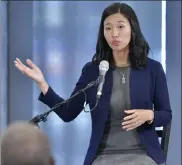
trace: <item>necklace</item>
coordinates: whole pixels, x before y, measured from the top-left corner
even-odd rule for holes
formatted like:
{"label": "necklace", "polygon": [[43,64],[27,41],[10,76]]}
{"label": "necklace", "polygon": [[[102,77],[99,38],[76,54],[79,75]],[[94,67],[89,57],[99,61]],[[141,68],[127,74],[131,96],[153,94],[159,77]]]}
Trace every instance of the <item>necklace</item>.
{"label": "necklace", "polygon": [[126,76],[117,69],[118,72],[122,75],[122,79],[120,80],[122,80],[122,84],[125,84],[126,82],[125,77]]}

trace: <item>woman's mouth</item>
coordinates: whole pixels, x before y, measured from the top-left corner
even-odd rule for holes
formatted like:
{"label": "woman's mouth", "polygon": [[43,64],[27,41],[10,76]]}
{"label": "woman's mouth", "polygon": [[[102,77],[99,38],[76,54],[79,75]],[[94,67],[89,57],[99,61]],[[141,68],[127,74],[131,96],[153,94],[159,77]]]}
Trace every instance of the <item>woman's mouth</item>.
{"label": "woman's mouth", "polygon": [[113,46],[118,46],[120,43],[121,42],[117,40],[113,40],[112,43]]}

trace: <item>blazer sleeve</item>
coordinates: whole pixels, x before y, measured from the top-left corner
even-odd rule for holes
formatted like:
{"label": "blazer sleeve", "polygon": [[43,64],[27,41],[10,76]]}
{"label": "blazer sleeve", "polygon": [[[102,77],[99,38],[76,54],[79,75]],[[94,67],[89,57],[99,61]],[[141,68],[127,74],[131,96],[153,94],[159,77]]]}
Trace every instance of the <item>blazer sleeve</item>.
{"label": "blazer sleeve", "polygon": [[[85,101],[85,96],[83,92],[82,92],[70,101],[69,103],[55,109],[54,111],[63,121],[68,122],[69,122],[75,119],[83,109],[83,105]],[[57,104],[63,102],[64,100],[63,98],[56,94],[56,92],[49,86],[47,93],[45,95],[42,93],[40,94],[38,99],[45,104],[51,108]],[[71,95],[71,96],[81,89],[83,89],[88,84],[87,81],[87,76],[85,75],[88,75],[87,71],[89,67],[89,63],[88,63],[83,67],[81,75],[77,83],[76,82],[76,86]]]}
{"label": "blazer sleeve", "polygon": [[151,125],[153,127],[157,127],[164,126],[168,124],[172,118],[172,113],[171,109],[169,96],[167,84],[166,78],[162,65],[159,63],[158,62],[155,68],[156,70],[155,80],[154,93],[153,101],[154,107],[154,118],[152,124],[148,124]]}

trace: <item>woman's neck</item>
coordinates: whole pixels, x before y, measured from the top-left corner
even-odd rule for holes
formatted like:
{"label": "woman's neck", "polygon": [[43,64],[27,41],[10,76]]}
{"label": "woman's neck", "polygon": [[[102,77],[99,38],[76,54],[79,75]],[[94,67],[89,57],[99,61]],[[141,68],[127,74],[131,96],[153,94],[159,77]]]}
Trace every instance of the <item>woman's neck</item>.
{"label": "woman's neck", "polygon": [[116,66],[121,67],[129,66],[130,65],[129,58],[129,50],[124,50],[120,51],[113,51],[113,55],[115,64]]}

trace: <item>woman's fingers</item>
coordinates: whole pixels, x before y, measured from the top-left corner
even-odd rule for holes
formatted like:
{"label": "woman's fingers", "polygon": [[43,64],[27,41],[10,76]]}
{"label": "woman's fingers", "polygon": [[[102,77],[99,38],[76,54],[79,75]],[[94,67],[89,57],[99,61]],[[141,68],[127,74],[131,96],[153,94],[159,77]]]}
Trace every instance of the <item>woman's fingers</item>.
{"label": "woman's fingers", "polygon": [[17,63],[23,67],[24,65],[21,61],[20,59],[16,58]]}
{"label": "woman's fingers", "polygon": [[14,60],[15,66],[16,68],[22,72],[22,73],[27,75],[30,76],[31,69],[27,67],[17,58],[16,58],[15,62]]}
{"label": "woman's fingers", "polygon": [[44,79],[43,75],[38,67],[29,59],[26,60],[26,62],[28,66],[25,66],[17,57],[15,61],[14,60],[15,66],[16,68],[22,72],[22,73],[31,78],[37,82],[39,82],[43,80],[44,80]]}
{"label": "woman's fingers", "polygon": [[16,58],[17,64],[19,66],[24,70],[22,71],[25,71],[27,67],[19,60],[21,59]]}
{"label": "woman's fingers", "polygon": [[24,74],[24,69],[21,64],[19,64],[16,60],[15,62],[15,67],[19,70]]}
{"label": "woman's fingers", "polygon": [[123,126],[132,124],[137,122],[139,120],[136,116],[136,118],[122,122],[122,124]]}
{"label": "woman's fingers", "polygon": [[26,62],[32,69],[38,69],[38,67],[29,59],[27,59]]}

